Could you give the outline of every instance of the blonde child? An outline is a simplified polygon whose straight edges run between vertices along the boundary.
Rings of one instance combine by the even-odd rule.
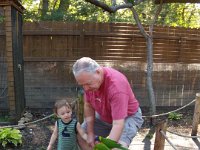
[[[57,100],[54,107],[54,112],[57,116],[59,118],[55,123],[55,127],[50,140],[47,150],[51,150],[53,149],[53,145],[58,137],[58,141],[57,150],[78,150],[77,138],[77,134],[79,134],[85,141],[87,138],[87,136],[83,129],[82,130],[80,123],[76,121],[78,120],[72,118],[72,109],[67,100]]]

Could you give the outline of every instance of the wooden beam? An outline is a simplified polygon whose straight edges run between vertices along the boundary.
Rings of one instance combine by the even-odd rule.
[[[200,0],[163,0],[163,3],[200,3]],[[161,0],[155,0],[155,4],[160,4]]]
[[[166,135],[167,123],[169,121],[166,120],[164,120],[160,122],[156,127],[156,135],[154,145],[154,150],[164,150],[165,142],[165,137],[163,137],[160,131],[163,131]]]
[[[196,96],[196,100],[194,112],[193,118],[192,131],[191,135],[194,136],[198,135],[197,134],[198,126],[200,119],[200,93],[197,93]]]
[[[0,0],[0,6],[12,6],[16,8],[18,10],[19,10],[20,13],[24,13],[22,12],[26,9],[22,6],[21,1],[17,0]]]

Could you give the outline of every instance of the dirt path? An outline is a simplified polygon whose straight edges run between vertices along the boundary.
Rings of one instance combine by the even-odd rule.
[[[150,130],[146,128],[147,129],[144,129],[140,130],[136,137],[133,140],[129,148],[131,150],[153,150],[154,148],[155,134],[151,135],[153,136],[151,139],[147,136]],[[172,134],[168,132],[167,131],[166,135],[170,141],[175,147],[178,150],[200,150],[200,139],[194,140],[190,139],[192,138],[187,138],[175,135],[176,134]],[[178,133],[182,135],[185,135],[190,136],[191,132],[191,128],[181,128],[183,129],[176,127],[177,128],[172,127],[174,128],[168,128],[169,131],[174,131],[172,132]],[[174,149],[165,139],[165,150],[174,150]],[[198,135],[200,134],[200,131],[199,130]],[[200,125],[199,128],[200,129]]]

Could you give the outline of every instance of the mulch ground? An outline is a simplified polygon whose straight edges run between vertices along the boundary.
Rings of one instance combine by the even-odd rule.
[[[52,117],[50,118],[42,121],[35,124],[31,124],[27,126],[23,129],[21,129],[21,132],[23,136],[23,143],[21,146],[15,147],[7,147],[6,150],[46,150],[47,147],[51,136],[55,121],[55,118]],[[184,109],[177,112],[183,115],[183,118],[178,120],[173,121],[169,120],[168,123],[168,127],[169,125],[170,129],[176,131],[176,129],[178,129],[182,128],[184,132],[188,132],[189,128],[190,130],[192,126],[192,121],[193,117],[194,107],[190,106],[185,108]],[[142,132],[163,120],[167,119],[168,116],[160,116],[162,117],[157,117],[151,121],[151,120],[147,118],[143,119],[145,120],[141,130],[140,129],[141,134]],[[29,110],[33,115],[33,120],[35,120],[43,118],[53,113],[51,109],[42,110],[31,109],[33,110]],[[157,110],[156,114],[164,113],[173,110],[177,109],[176,107],[172,108],[173,107],[159,107],[161,108],[157,108]],[[148,108],[141,108],[144,116],[148,116],[149,112]],[[4,149],[1,146],[0,149]]]

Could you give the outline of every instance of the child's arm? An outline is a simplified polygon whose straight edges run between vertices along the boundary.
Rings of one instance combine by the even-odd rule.
[[[58,135],[58,131],[57,122],[55,124],[54,130],[51,136],[51,138],[49,144],[47,148],[47,150],[52,150],[54,144],[56,140]]]
[[[75,127],[77,127],[77,131],[80,136],[86,141],[87,139],[87,135],[83,129],[82,128],[79,122],[77,122],[77,126]]]

